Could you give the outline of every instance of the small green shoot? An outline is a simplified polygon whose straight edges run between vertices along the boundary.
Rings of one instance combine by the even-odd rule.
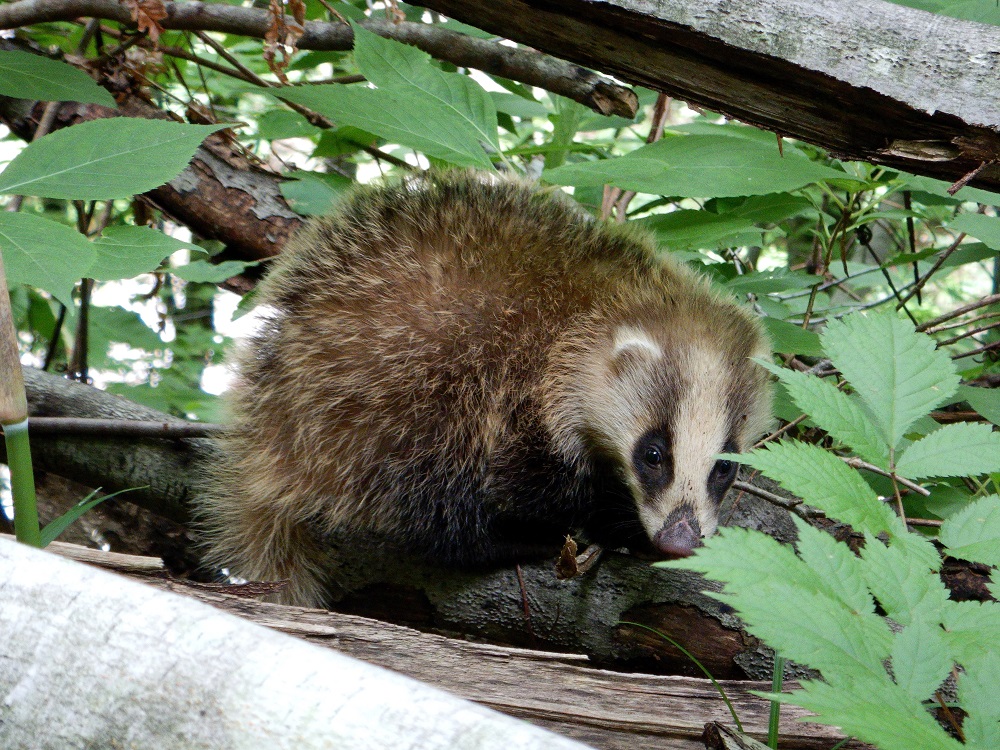
[[[47,546],[53,541],[74,522],[94,507],[107,500],[123,493],[145,488],[144,486],[125,489],[106,495],[98,496],[101,488],[96,489],[63,514],[50,522],[41,530],[41,547]]]

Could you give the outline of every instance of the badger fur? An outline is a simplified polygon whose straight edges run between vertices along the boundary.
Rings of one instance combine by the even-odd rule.
[[[231,392],[232,426],[199,508],[209,561],[250,580],[291,580],[281,600],[302,605],[320,604],[325,589],[323,536],[334,530],[372,533],[401,548],[444,564],[496,564],[556,549],[567,532],[580,529],[589,540],[662,556],[685,555],[716,528],[718,507],[737,470],[715,454],[742,450],[766,425],[770,405],[765,372],[749,359],[769,352],[756,319],[632,228],[592,221],[571,201],[519,183],[473,173],[447,173],[359,189],[332,215],[309,224],[286,248],[257,292],[269,313],[262,328],[236,357],[237,379]]]

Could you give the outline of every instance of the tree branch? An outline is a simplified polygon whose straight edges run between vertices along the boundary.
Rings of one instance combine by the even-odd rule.
[[[396,23],[373,19],[360,24],[376,34],[415,46],[437,58],[548,90],[579,102],[602,114],[634,118],[638,105],[637,97],[629,88],[571,63],[529,50],[513,48],[427,24],[404,22]],[[212,31],[264,39],[270,24],[267,10],[197,2],[164,2],[167,17],[159,22],[166,29]],[[116,0],[21,0],[0,7],[0,29],[11,29],[36,23],[73,20],[82,16],[115,21],[131,27],[135,25],[127,8]],[[300,49],[337,51],[352,49],[353,32],[349,25],[309,20],[297,44]]]

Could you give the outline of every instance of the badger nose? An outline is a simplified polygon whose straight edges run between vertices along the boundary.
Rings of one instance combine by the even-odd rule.
[[[653,543],[659,552],[669,559],[690,556],[694,548],[701,545],[701,539],[700,524],[691,512],[684,509],[680,513],[676,511],[670,515],[664,525],[654,536]]]

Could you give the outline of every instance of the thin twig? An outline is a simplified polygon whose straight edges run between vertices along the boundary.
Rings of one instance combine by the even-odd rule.
[[[909,489],[925,497],[931,494],[928,490],[915,483],[856,457],[841,457],[841,460],[853,468],[866,470],[893,479]]]
[[[211,437],[225,433],[226,427],[222,424],[123,420],[113,419],[97,419],[70,417],[31,417],[29,422],[32,433],[41,434],[82,435],[118,437],[145,437],[177,439]]]

